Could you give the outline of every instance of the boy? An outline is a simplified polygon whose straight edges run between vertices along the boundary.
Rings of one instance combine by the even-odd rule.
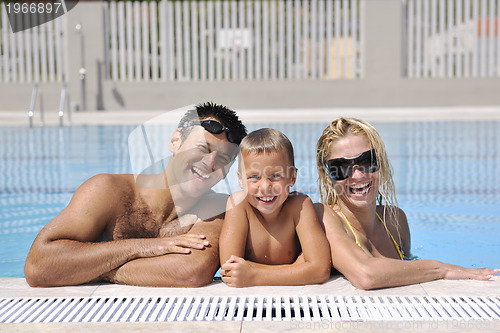
[[[313,204],[307,195],[296,192],[289,194],[290,187],[294,185],[296,178],[296,169],[294,165],[293,147],[287,137],[275,129],[263,128],[247,135],[240,144],[238,179],[243,190],[232,194],[228,201],[225,219],[219,242],[222,280],[230,287],[244,287],[258,285],[298,285],[322,283],[328,280],[331,266],[329,247],[326,237],[318,221]]]

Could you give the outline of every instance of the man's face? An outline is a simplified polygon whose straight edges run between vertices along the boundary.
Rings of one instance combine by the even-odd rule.
[[[198,197],[207,191],[224,178],[232,163],[237,152],[238,146],[228,142],[225,131],[219,134],[213,134],[207,131],[202,126],[193,126],[187,137],[183,140],[180,139],[180,134],[178,131],[173,135],[170,148],[173,154],[172,161],[172,171],[168,180],[169,186],[177,186],[183,195],[190,197]]]

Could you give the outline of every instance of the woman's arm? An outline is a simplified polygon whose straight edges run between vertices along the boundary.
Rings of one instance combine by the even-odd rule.
[[[372,289],[407,285],[421,283],[438,279],[465,279],[488,280],[492,275],[497,274],[499,270],[489,269],[472,269],[448,264],[433,260],[404,261],[382,257],[375,257],[362,250],[346,232],[339,218],[323,205],[317,204],[316,209],[323,223],[326,235],[331,247],[331,254],[334,267],[341,273],[356,287],[360,289]]]
[[[245,260],[240,256],[234,255],[226,262],[222,265],[223,273],[228,275],[222,279],[228,286],[239,287],[244,287],[258,285],[300,285],[322,283],[328,280],[331,266],[328,242],[318,221],[314,207],[310,199],[304,195],[300,194],[289,198],[293,201],[288,203],[289,208],[298,210],[296,227],[296,231],[303,253],[303,259],[299,260],[292,264],[278,265],[269,265],[261,264]]]

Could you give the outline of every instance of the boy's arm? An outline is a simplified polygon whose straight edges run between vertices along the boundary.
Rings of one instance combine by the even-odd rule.
[[[314,207],[310,199],[301,193],[291,199],[294,201],[289,203],[291,207],[299,206],[298,220],[296,226],[296,230],[303,252],[303,260],[299,260],[292,264],[284,265],[270,265],[260,264],[244,260],[240,257],[234,256],[225,264],[223,268],[230,275],[227,279],[229,286],[238,287],[243,287],[255,285],[300,285],[322,283],[327,281],[329,277],[331,264],[330,257],[330,248],[325,235],[318,221]],[[233,276],[236,272],[239,276]]]
[[[248,232],[248,220],[245,209],[245,193],[240,191],[231,195],[227,201],[225,218],[219,241],[219,253],[221,266],[232,256],[244,257]]]

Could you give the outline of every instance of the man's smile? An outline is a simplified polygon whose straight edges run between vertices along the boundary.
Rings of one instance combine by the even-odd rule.
[[[195,166],[192,167],[192,172],[196,175],[204,179],[209,179],[210,175],[209,173],[206,173],[197,167]]]

